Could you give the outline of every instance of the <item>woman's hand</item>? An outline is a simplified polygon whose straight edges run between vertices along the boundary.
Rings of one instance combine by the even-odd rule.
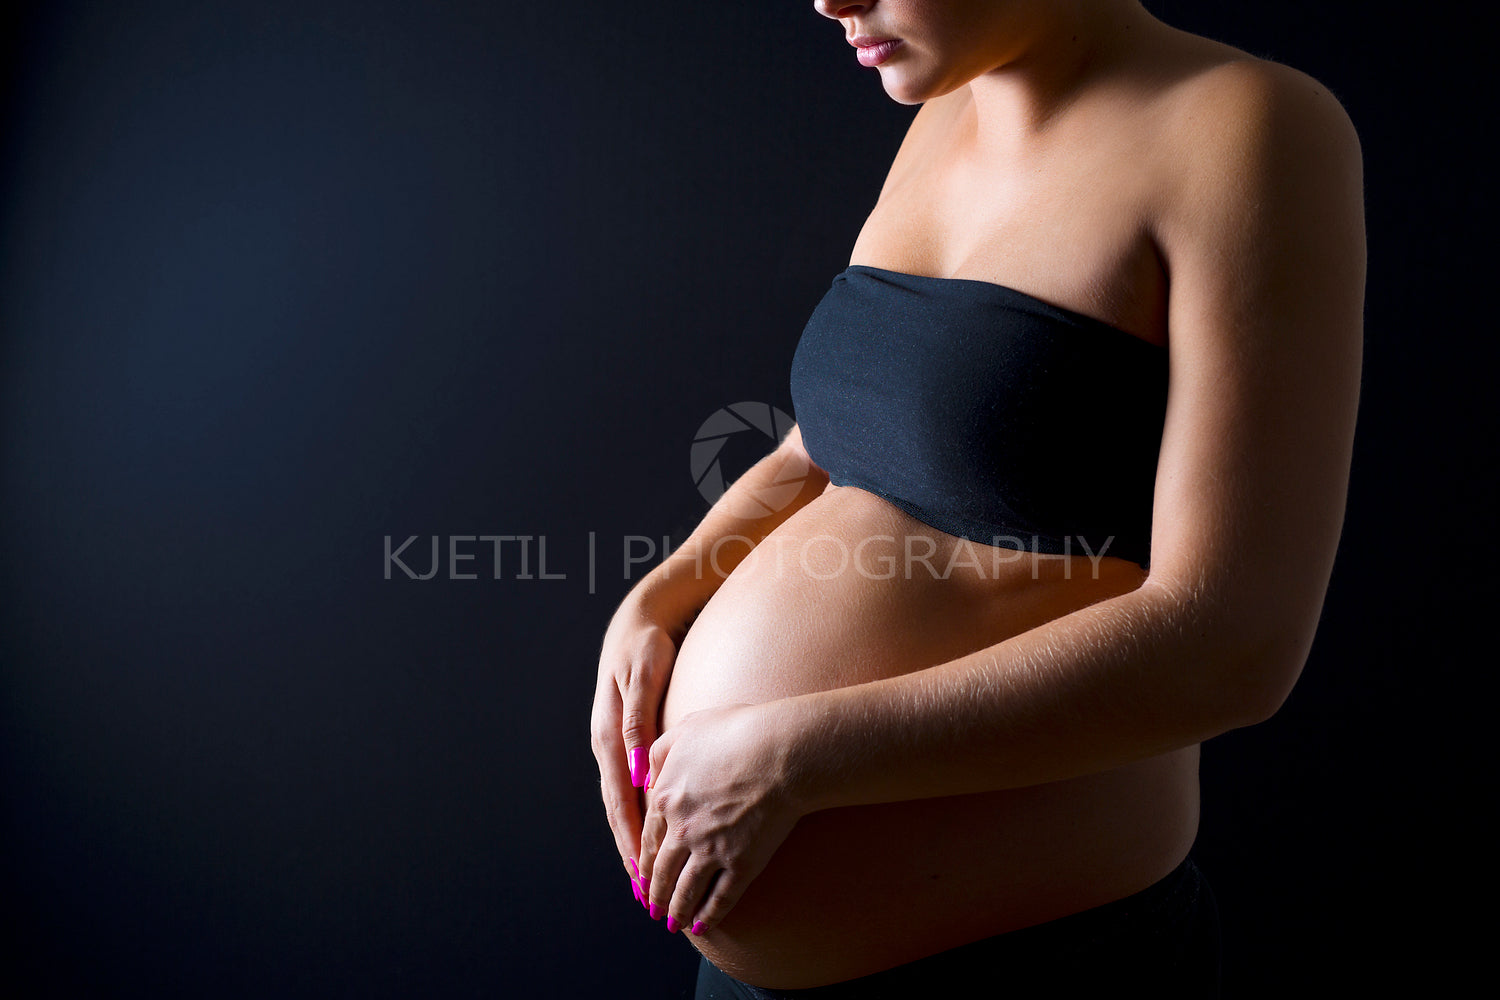
[[[657,737],[658,712],[676,656],[680,635],[653,617],[634,593],[630,595],[613,616],[603,642],[591,722],[591,741],[601,777],[601,792],[608,819],[622,861],[631,879],[639,901],[646,905],[636,882],[635,858],[639,855],[643,814],[640,788],[645,785],[648,769],[648,749]]]
[[[647,808],[641,840],[640,875],[653,918],[666,914],[668,930],[688,929],[702,935],[722,921],[790,832],[804,811],[791,791],[784,755],[776,741],[768,705],[726,705],[689,714],[651,744]]]

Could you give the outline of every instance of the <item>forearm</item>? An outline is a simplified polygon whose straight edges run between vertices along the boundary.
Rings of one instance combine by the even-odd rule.
[[[1216,610],[1150,586],[1083,609],[1021,635],[950,662],[884,680],[788,698],[763,705],[784,750],[779,762],[785,782],[806,810],[990,791],[1073,778],[1164,753],[1266,717],[1278,702],[1271,680],[1288,672],[1266,661],[1306,653],[1244,637],[1231,638],[1213,624]]]
[[[820,494],[828,483],[828,475],[809,462],[800,447],[800,437],[788,439],[737,479],[716,502],[685,541],[644,577],[631,594],[663,621],[676,623],[683,632],[728,576],[765,537]]]

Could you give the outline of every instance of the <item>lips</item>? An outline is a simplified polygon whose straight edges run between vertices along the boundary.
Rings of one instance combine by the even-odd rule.
[[[857,59],[862,66],[871,67],[877,66],[884,62],[902,43],[900,39],[880,38],[873,36],[857,36],[849,40],[857,49]]]

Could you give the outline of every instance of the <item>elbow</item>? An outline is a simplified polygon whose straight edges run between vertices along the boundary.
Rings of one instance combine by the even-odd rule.
[[[1221,732],[1265,722],[1275,715],[1287,701],[1307,660],[1311,637],[1284,632],[1273,636],[1249,637],[1241,635],[1220,645],[1213,656],[1221,669],[1208,672],[1216,676],[1215,690],[1216,715],[1221,721]]]
[[[1159,588],[1172,607],[1168,614],[1184,647],[1183,666],[1188,672],[1184,689],[1192,692],[1193,710],[1202,723],[1205,738],[1266,721],[1281,709],[1297,682],[1308,657],[1317,619],[1288,621],[1287,616],[1262,608],[1260,614],[1235,614],[1229,609],[1246,602],[1213,600],[1201,589]]]

